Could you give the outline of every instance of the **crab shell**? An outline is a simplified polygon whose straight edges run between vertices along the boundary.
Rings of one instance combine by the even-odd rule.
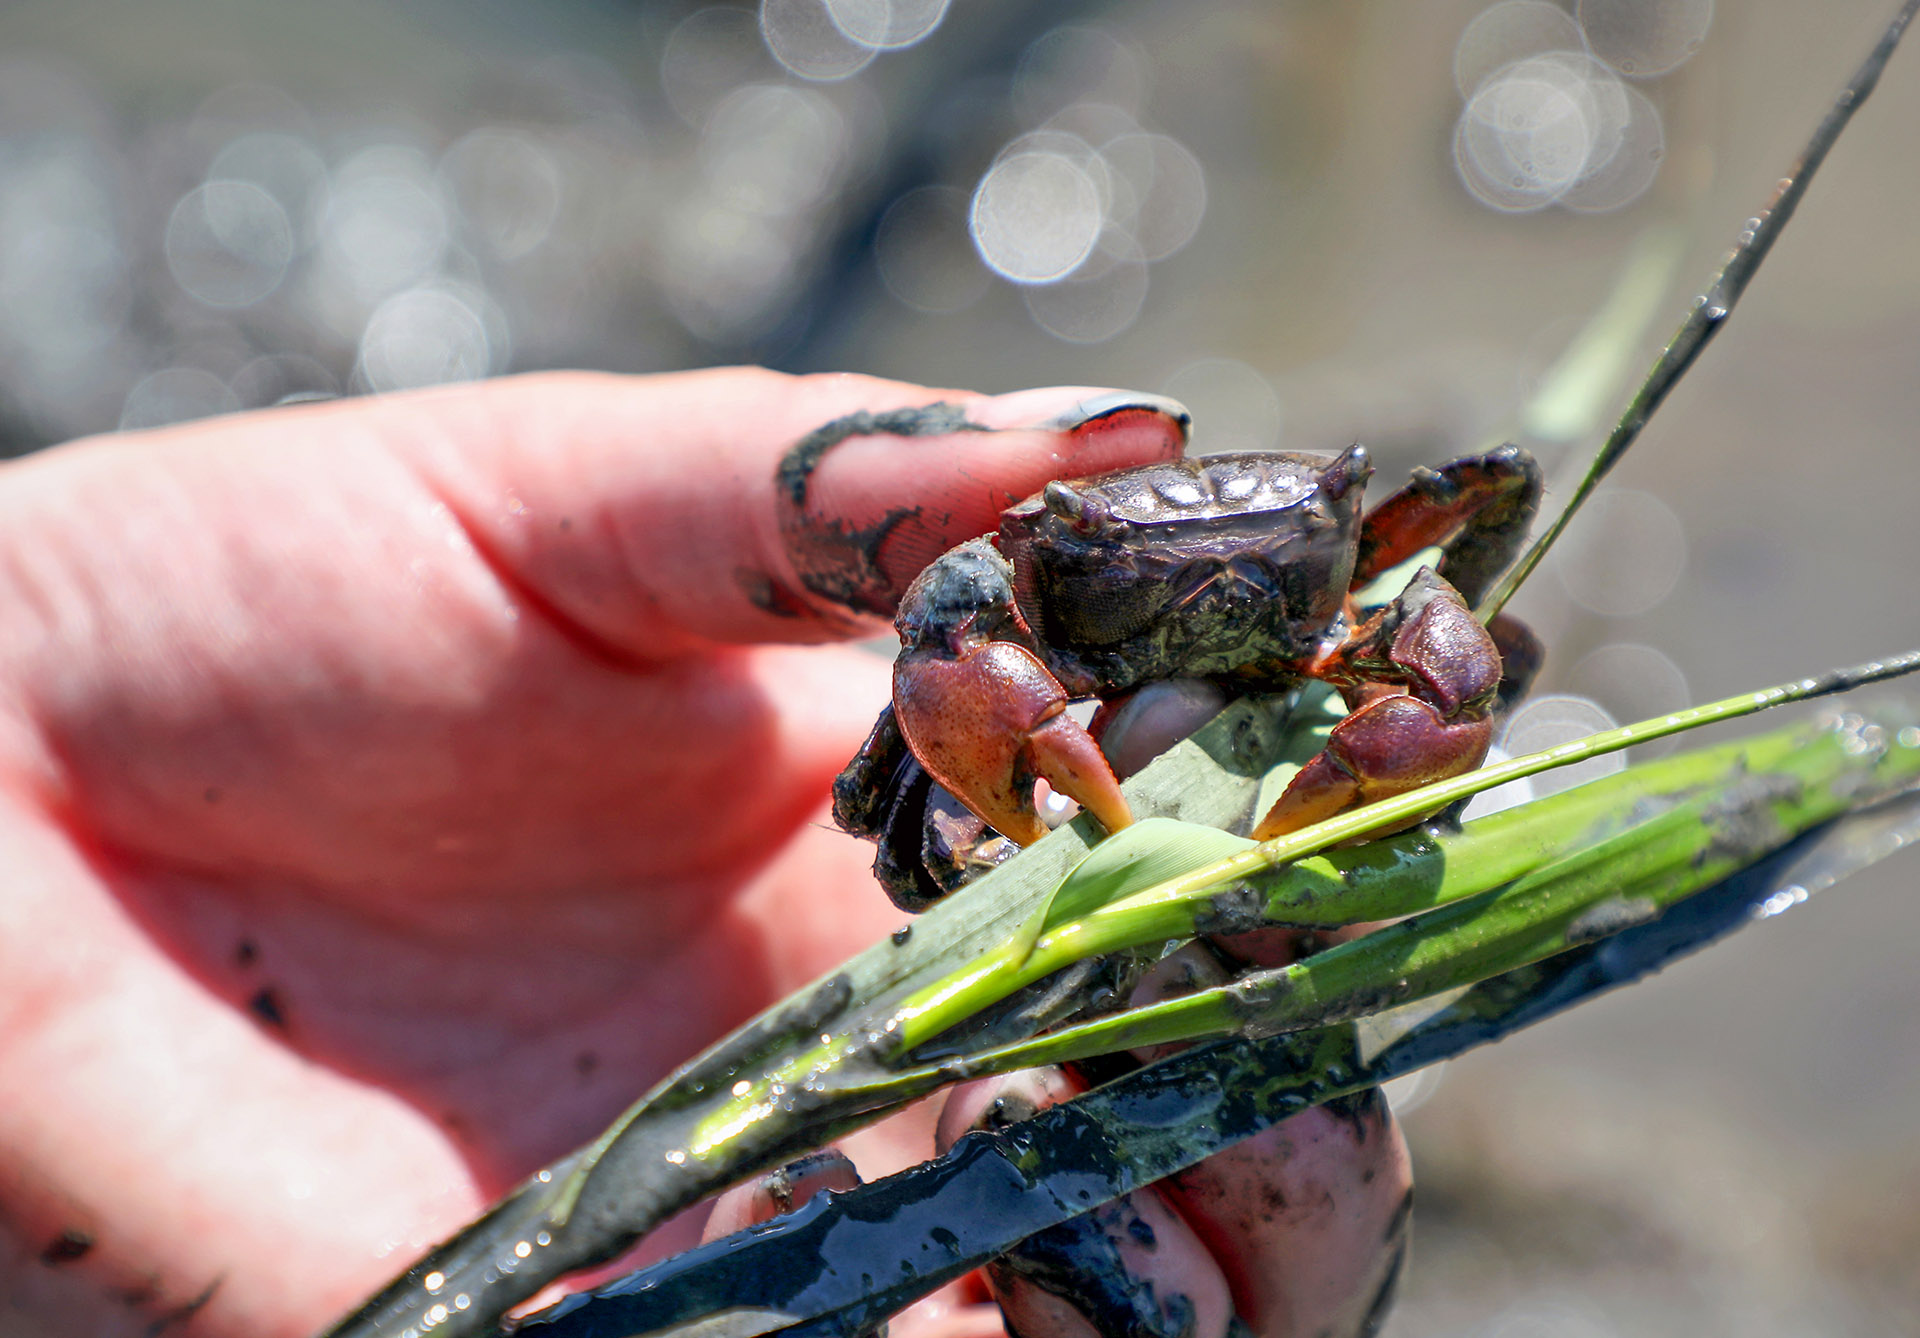
[[[1370,470],[1364,449],[1356,446],[1335,457],[1280,453],[1225,454],[1138,468],[1090,483],[1056,484],[1004,511],[997,545],[1014,567],[1016,600],[1048,666],[1073,697],[1105,694],[1176,676],[1231,678],[1253,686],[1291,683],[1340,618],[1356,561],[1362,488]]]

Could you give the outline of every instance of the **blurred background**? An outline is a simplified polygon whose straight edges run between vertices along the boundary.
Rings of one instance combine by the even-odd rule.
[[[0,452],[275,403],[566,365],[642,372],[745,359],[793,370],[846,369],[984,390],[1073,381],[1166,391],[1194,408],[1197,449],[1330,449],[1365,440],[1390,487],[1409,467],[1517,436],[1546,458],[1560,486],[1878,32],[1891,0],[1756,0],[1715,15],[1710,0],[1192,0],[1179,4],[988,0],[633,0],[337,0],[322,6],[251,0],[16,0],[0,13]],[[1920,919],[1909,854],[1656,978],[1398,1091],[1421,1174],[1414,1260],[1390,1335],[1880,1335],[1920,1330]],[[1552,647],[1540,701],[1512,724],[1515,750],[1914,644],[1920,394],[1920,51],[1901,52],[1737,316],[1518,606]],[[1607,335],[1570,383],[1549,374],[1600,312]]]

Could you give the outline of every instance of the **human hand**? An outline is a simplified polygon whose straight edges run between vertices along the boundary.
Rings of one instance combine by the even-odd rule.
[[[205,1334],[298,1335],[321,1327],[535,1166],[586,1140],[658,1075],[715,1036],[891,928],[897,918],[865,873],[869,849],[823,826],[824,794],[885,699],[885,663],[823,642],[862,634],[922,564],[1051,477],[1093,474],[1178,452],[1182,425],[1153,406],[1052,390],[988,399],[870,380],[732,370],[643,379],[561,375],[271,412],[68,446],[0,469],[0,957],[0,1283],[43,1332],[135,1332],[166,1320]],[[808,454],[790,450],[823,423],[944,402],[961,409],[864,424],[934,436],[858,435]]]

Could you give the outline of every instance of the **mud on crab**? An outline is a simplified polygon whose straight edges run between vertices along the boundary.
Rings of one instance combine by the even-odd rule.
[[[1488,750],[1497,698],[1517,693],[1538,663],[1538,646],[1522,626],[1502,618],[1484,630],[1471,608],[1516,554],[1541,499],[1541,470],[1514,446],[1417,471],[1409,484],[1362,517],[1360,501],[1371,466],[1358,445],[1334,457],[1255,452],[1175,461],[1054,484],[1002,513],[1000,531],[949,550],[913,581],[895,619],[903,647],[894,667],[893,700],[835,786],[835,816],[845,829],[879,842],[875,873],[901,907],[918,910],[959,884],[994,831],[1023,846],[1046,833],[1033,801],[1036,777],[1078,802],[1111,830],[1133,820],[1113,769],[1089,731],[1064,711],[1071,700],[1102,699],[1095,734],[1146,684],[1201,679],[1229,692],[1282,691],[1314,678],[1338,688],[1351,711],[1253,831],[1263,839],[1479,766]],[[1352,592],[1436,544],[1443,555],[1383,608],[1362,620]]]

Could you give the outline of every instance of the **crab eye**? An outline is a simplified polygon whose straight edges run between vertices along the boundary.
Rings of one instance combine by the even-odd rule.
[[[1078,533],[1091,533],[1106,524],[1110,517],[1108,510],[1102,503],[1062,482],[1054,481],[1046,484],[1042,494],[1043,503],[1049,512],[1070,523]]]

